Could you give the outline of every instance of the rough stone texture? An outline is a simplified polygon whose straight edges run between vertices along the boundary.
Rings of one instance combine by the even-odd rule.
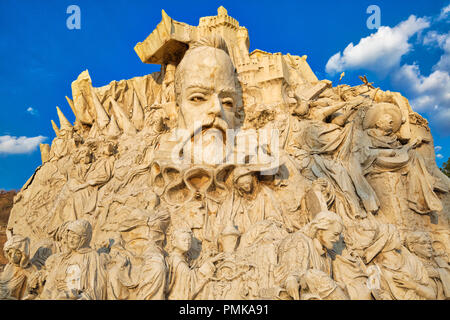
[[[50,147],[41,145],[43,163],[17,194],[8,224],[8,241],[4,246],[9,262],[0,278],[1,297],[5,299],[399,299],[445,299],[450,298],[449,179],[440,172],[435,163],[433,140],[425,119],[413,111],[407,100],[399,93],[380,90],[363,78],[360,86],[332,85],[331,81],[317,79],[304,57],[249,50],[249,33],[220,6],[217,16],[202,17],[197,27],[174,21],[163,11],[162,20],[148,38],[136,45],[135,50],[143,62],[161,64],[161,72],[112,83],[95,89],[86,70],[72,84],[72,99],[66,98],[77,119],[72,125],[57,106],[59,126],[52,121],[56,136]]]
[[[6,240],[6,229],[9,217],[13,204],[13,199],[17,192],[13,190],[9,191],[0,190],[0,245],[2,248]],[[2,267],[7,264],[7,260],[2,251],[0,254],[0,264]]]

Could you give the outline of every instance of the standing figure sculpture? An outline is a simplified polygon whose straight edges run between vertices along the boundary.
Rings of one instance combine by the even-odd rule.
[[[45,264],[45,284],[42,292],[40,296],[41,299],[72,300],[102,300],[106,299],[107,278],[106,271],[106,257],[90,247],[90,243],[92,235],[92,228],[89,222],[85,220],[78,220],[68,223],[66,235],[68,251],[53,255],[48,258]]]
[[[234,187],[228,197],[220,208],[217,217],[216,223],[218,228],[228,225],[230,222],[238,228],[240,233],[244,233],[256,223],[265,220],[277,221],[282,224],[287,220],[282,217],[284,216],[282,207],[273,191],[267,186],[261,183],[258,176],[260,169],[249,166],[242,166],[236,168],[233,172],[233,181]],[[285,223],[289,227],[289,223]]]
[[[186,259],[186,253],[191,249],[192,243],[192,233],[190,229],[176,229],[172,235],[172,243],[174,248],[168,259],[169,270],[168,275],[167,299],[172,300],[178,300],[195,299],[212,277],[216,268],[213,262],[221,259],[221,255],[207,260],[198,268],[191,268]]]
[[[29,239],[18,235],[14,235],[4,244],[4,251],[5,255],[9,261],[2,273],[0,275],[0,299],[20,300],[26,298],[31,290],[30,283],[33,273],[37,271],[30,261],[30,243]]]

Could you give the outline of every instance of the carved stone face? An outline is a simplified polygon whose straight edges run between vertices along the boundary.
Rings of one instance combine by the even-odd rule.
[[[324,247],[330,250],[334,248],[333,247],[334,243],[338,242],[340,238],[340,234],[342,233],[342,228],[341,224],[337,223],[333,223],[327,229],[323,230],[319,230],[317,233],[317,238],[322,245]]]
[[[388,134],[392,133],[393,131],[394,122],[392,116],[389,114],[382,114],[376,123],[377,128],[378,128]]]
[[[180,108],[180,112],[182,123],[178,124],[182,128],[186,128],[191,134],[196,133],[199,128],[194,126],[195,122],[201,123],[204,130],[208,128],[217,128],[224,132],[228,129],[235,128],[234,118],[238,96],[235,81],[235,71],[230,57],[222,50],[209,47],[199,47],[188,52],[178,67],[183,69],[181,83],[181,90],[177,99]]]
[[[432,256],[433,252],[432,244],[431,239],[425,236],[422,236],[413,243],[410,246],[413,252],[417,255],[425,258],[429,258]]]
[[[18,249],[9,249],[8,251],[8,255],[10,259],[10,262],[15,265],[20,265],[20,264],[22,257],[22,252]]]
[[[190,250],[192,243],[192,236],[190,233],[186,232],[180,232],[176,234],[174,244],[173,244],[175,248],[179,249],[180,251],[184,253]]]
[[[252,174],[248,174],[238,178],[236,182],[236,186],[238,189],[240,191],[248,194],[252,192],[254,188],[254,183],[253,176]]]
[[[70,230],[67,233],[67,246],[70,250],[74,250],[78,249],[81,243],[82,239],[82,237],[76,233]]]

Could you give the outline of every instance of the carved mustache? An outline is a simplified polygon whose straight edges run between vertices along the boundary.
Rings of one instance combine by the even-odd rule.
[[[207,118],[202,120],[200,124],[195,127],[194,128],[192,135],[193,136],[199,133],[205,129],[212,128],[216,128],[220,130],[225,134],[228,128],[228,124],[226,121],[219,117],[212,115],[208,115],[208,117]]]

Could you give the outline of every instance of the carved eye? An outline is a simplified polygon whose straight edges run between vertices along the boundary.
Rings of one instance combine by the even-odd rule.
[[[197,103],[206,101],[206,99],[203,95],[197,94],[192,96],[188,99],[192,102],[196,102]]]
[[[232,98],[224,98],[222,101],[222,105],[227,107],[229,108],[233,108],[234,102]]]

